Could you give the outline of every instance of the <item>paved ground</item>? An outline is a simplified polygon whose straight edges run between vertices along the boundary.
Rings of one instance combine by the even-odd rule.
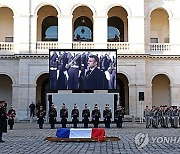
[[[46,123],[43,130],[38,129],[37,123],[21,122],[23,123],[15,123],[14,130],[9,130],[8,133],[3,135],[5,143],[0,143],[0,154],[44,154],[61,154],[65,153],[78,154],[78,153],[83,154],[97,154],[101,153],[106,154],[114,154],[112,153],[121,154],[119,153],[125,154],[125,153],[129,154],[144,153],[142,154],[149,153],[155,153],[162,154],[160,153],[166,154],[164,153],[179,154],[180,152],[180,128],[175,129],[173,128],[169,128],[165,129],[161,128],[156,129],[150,128],[151,129],[146,129],[144,124],[141,124],[129,122],[125,122],[122,129],[116,129],[114,124],[112,127],[114,128],[106,129],[107,136],[118,136],[120,139],[120,141],[108,142],[79,142],[81,143],[75,142],[61,142],[55,143],[57,142],[44,141],[43,139],[48,136],[55,136],[56,129],[53,130],[49,129],[49,125]],[[59,123],[56,128],[60,127]],[[72,125],[68,125],[69,127]],[[101,125],[102,127],[105,125]]]

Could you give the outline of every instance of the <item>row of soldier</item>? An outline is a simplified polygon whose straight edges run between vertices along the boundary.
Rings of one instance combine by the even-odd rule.
[[[158,128],[159,124],[161,127],[168,128],[169,126],[169,125],[174,128],[177,128],[180,123],[180,106],[179,108],[171,106],[172,107],[162,106],[159,107],[153,106],[151,110],[147,105],[144,111],[144,115],[146,123],[146,128],[149,128],[151,126],[154,128]]]
[[[92,121],[90,119],[90,111],[87,104],[85,104],[85,106],[82,112],[82,117],[83,117],[82,121],[84,125],[84,128],[88,128],[89,123],[92,122],[94,126],[94,128],[98,128],[99,122],[100,124],[101,113],[99,108],[97,104],[95,104],[94,108],[91,113]],[[57,116],[57,111],[54,105],[54,103],[52,103],[48,113],[50,126],[51,126],[51,129],[54,129],[55,127],[56,120]],[[103,113],[104,123],[106,128],[110,128],[110,125],[112,117],[112,112],[109,106],[109,104],[106,104],[104,111],[103,109]],[[118,128],[121,128],[123,120],[122,119],[124,116],[124,111],[122,107],[118,105],[116,110],[115,111],[115,121],[117,125]],[[67,109],[65,104],[63,103],[62,107],[60,110],[60,116],[61,120],[62,128],[66,128],[68,116],[68,109]],[[79,110],[76,104],[75,103],[74,107],[71,112],[72,122],[74,128],[77,128],[77,124],[79,123]],[[39,128],[42,129],[43,127],[45,112],[42,108],[42,105],[37,113]]]

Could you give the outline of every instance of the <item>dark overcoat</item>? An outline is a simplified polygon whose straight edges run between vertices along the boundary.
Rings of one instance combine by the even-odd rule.
[[[7,133],[7,118],[6,111],[4,107],[0,107],[0,132]]]

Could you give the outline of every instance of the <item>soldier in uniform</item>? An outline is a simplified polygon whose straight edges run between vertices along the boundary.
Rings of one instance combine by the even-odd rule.
[[[169,109],[169,120],[172,128],[173,126],[174,128],[174,119],[173,112],[173,108],[172,105]]]
[[[122,126],[124,114],[123,108],[119,105],[118,105],[116,110],[115,113],[115,120],[117,127],[118,128],[122,128]]]
[[[158,114],[158,120],[159,122],[161,127],[163,127],[163,108],[164,107],[160,106]]]
[[[55,108],[54,103],[52,103],[50,108],[49,111],[49,122],[51,126],[51,129],[54,129],[55,127],[56,120],[57,114],[57,112]]]
[[[65,105],[63,102],[62,109],[60,109],[60,116],[61,120],[62,128],[66,128],[67,121],[68,115],[68,110]]]
[[[87,104],[85,104],[85,108],[83,109],[82,114],[83,120],[82,121],[84,124],[84,128],[88,128],[89,118],[90,116],[90,112],[88,107]]]
[[[6,112],[5,101],[0,101],[0,143],[1,143],[5,142],[2,140],[2,137],[3,133],[7,133],[7,117]]]
[[[178,112],[179,125],[180,125],[180,107],[179,107],[177,112]]]
[[[8,122],[9,127],[10,125],[10,130],[14,129],[13,128],[14,123],[14,119],[16,115],[15,109],[14,111],[12,104],[11,106],[10,109],[8,112],[8,119],[9,117]]]
[[[44,119],[46,113],[45,112],[45,111],[42,106],[40,106],[38,111],[37,112],[37,118],[38,118],[37,122],[39,125],[39,129],[43,129]]]
[[[79,111],[76,104],[74,104],[74,108],[71,113],[72,121],[72,122],[74,126],[74,128],[77,128],[77,124],[79,121]]]
[[[146,128],[149,128],[150,126],[150,110],[147,105],[146,108],[144,110],[144,115],[146,123]]]
[[[158,107],[157,109],[154,105],[152,112],[151,111],[152,117],[152,127],[154,128],[158,128]]]
[[[177,128],[178,126],[178,111],[177,107],[174,107],[171,114],[172,116],[172,126],[173,128]]]
[[[98,128],[99,120],[99,118],[101,118],[100,110],[98,109],[98,105],[96,104],[95,103],[94,110],[92,110],[92,123],[94,124],[94,128]]]
[[[165,106],[164,109],[163,119],[164,121],[164,127],[167,128],[168,128],[169,120],[169,110],[167,106]]]
[[[111,109],[109,108],[109,104],[106,104],[105,109],[104,111],[103,109],[103,114],[105,126],[106,128],[110,128],[110,126],[112,115]]]

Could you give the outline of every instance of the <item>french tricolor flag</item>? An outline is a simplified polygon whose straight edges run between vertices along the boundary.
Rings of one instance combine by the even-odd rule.
[[[102,128],[83,128],[85,129],[81,128],[62,128],[58,129],[56,133],[56,137],[61,138],[91,138],[93,139],[98,138],[98,141],[102,141],[103,139],[104,136],[105,138],[105,130]]]

